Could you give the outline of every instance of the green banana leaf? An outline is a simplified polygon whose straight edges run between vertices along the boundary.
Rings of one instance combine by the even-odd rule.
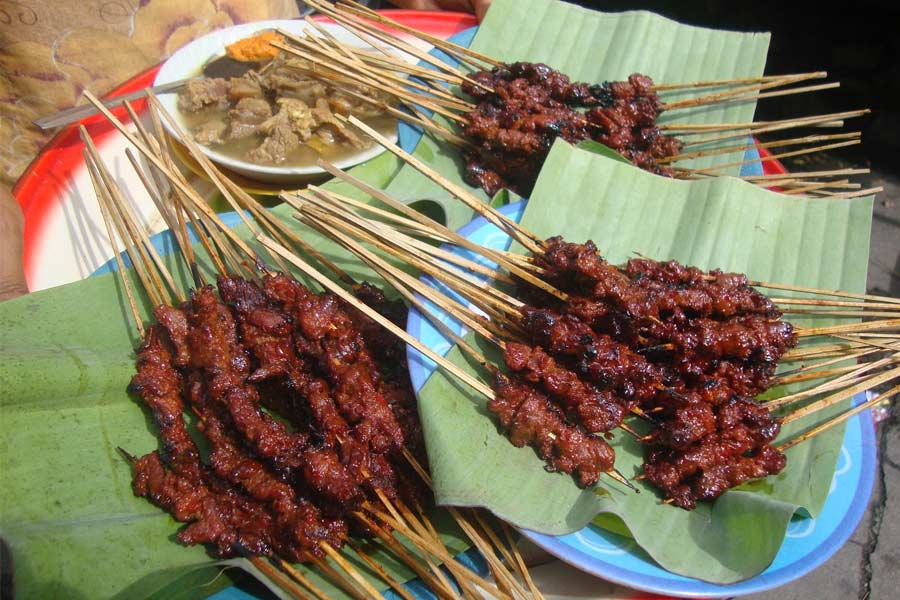
[[[640,546],[667,570],[717,583],[729,583],[746,579],[764,570],[780,547],[789,520],[798,509],[815,516],[823,505],[832,478],[844,427],[834,428],[788,450],[788,466],[781,474],[725,494],[712,504],[703,503],[691,512],[661,504],[651,485],[641,482],[642,493],[635,494],[606,478],[593,490],[579,490],[568,475],[543,471],[544,464],[530,448],[514,448],[502,437],[484,407],[486,401],[438,371],[427,381],[419,396],[437,498],[441,504],[484,506],[518,526],[548,534],[563,534],[578,530],[601,514],[600,523],[624,525]],[[619,263],[638,253],[658,259],[676,259],[687,264],[747,273],[753,279],[829,289],[864,291],[873,198],[846,200],[802,199],[775,194],[730,177],[688,182],[658,178],[621,162],[559,142],[553,147],[522,220],[523,226],[543,237],[562,234],[570,241],[594,240],[610,262]],[[617,468],[629,478],[640,472],[642,449],[629,435],[616,434]],[[782,440],[845,407],[840,406],[784,427]],[[454,348],[448,356],[471,372],[478,373]]]
[[[495,0],[470,45],[472,49],[505,62],[524,61],[543,62],[579,81],[596,82],[625,79],[634,72],[645,73],[661,84],[760,76],[763,72],[770,34],[728,32],[683,25],[649,12],[602,13],[555,0]],[[449,227],[457,228],[471,220],[471,211],[451,200],[448,194],[407,165],[387,189],[401,200],[411,199],[410,190],[443,205]],[[660,123],[720,123],[753,121],[755,101],[677,110],[661,115]],[[461,180],[463,166],[458,149],[426,134],[413,153],[453,181],[470,187]],[[739,161],[742,155],[733,153],[705,157],[679,163],[684,168],[705,168]],[[664,102],[697,96],[696,89],[686,97],[682,91],[662,94]],[[724,175],[737,175],[741,167],[733,166],[720,172]],[[482,191],[470,188],[483,199],[488,200]]]
[[[130,467],[116,450],[119,446],[138,456],[158,447],[154,424],[138,400],[125,392],[134,370],[134,347],[139,342],[118,276],[107,274],[0,303],[0,536],[12,549],[17,597],[83,599],[116,597],[131,600],[163,598],[204,598],[230,583],[229,569],[218,575],[227,566],[254,572],[247,560],[213,562],[201,547],[181,547],[173,537],[181,526],[153,505],[132,495]],[[374,280],[374,275],[330,242],[299,225],[285,205],[273,211],[355,278]],[[354,171],[356,175],[377,186],[384,186],[397,170],[398,161],[386,153]],[[392,557],[373,553],[391,575],[403,582],[413,575]],[[440,526],[449,547],[456,553],[468,547],[446,521]],[[165,260],[184,290],[189,287],[188,276],[173,254]],[[341,599],[343,593],[312,573],[310,577],[331,596]],[[380,588],[386,587],[355,555],[352,562]],[[197,247],[200,265],[210,280],[215,279],[201,248]],[[332,183],[330,189],[361,198],[359,193],[343,184]],[[146,321],[151,307],[142,293],[137,300]],[[234,229],[244,240],[251,237],[245,225]]]

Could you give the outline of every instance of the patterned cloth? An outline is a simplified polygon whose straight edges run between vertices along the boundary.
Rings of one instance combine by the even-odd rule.
[[[31,120],[76,105],[84,88],[100,95],[157,63],[188,42],[211,31],[250,21],[298,17],[296,0],[80,0],[0,0],[0,185],[11,185],[54,133],[39,131]]]

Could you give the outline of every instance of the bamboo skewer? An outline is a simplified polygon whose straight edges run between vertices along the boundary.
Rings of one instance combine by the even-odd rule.
[[[886,401],[900,393],[900,385],[897,385],[885,392],[848,410],[796,437],[778,446],[778,450],[782,452],[852,417],[853,416],[878,404]]]
[[[330,4],[313,0],[308,3],[369,43],[373,38],[405,52],[449,74],[459,77],[459,82],[466,81],[484,87],[476,81],[470,79],[460,71],[414,46],[384,32],[362,19],[353,15],[336,11]]]
[[[194,189],[184,183],[179,177],[174,175],[158,157],[129,131],[112,113],[89,92],[85,90],[84,95],[139,151],[165,175],[173,185],[184,193],[185,197],[189,199],[193,208],[197,210],[212,222],[219,226],[228,239],[248,255],[253,254],[243,241],[231,232],[229,228],[225,227],[214,213],[199,196]]]
[[[84,151],[85,162],[88,167],[91,180],[101,208],[101,212],[108,238],[114,254],[120,277],[136,328],[142,340],[146,336],[141,316],[138,310],[133,290],[118,248],[110,221],[110,217],[100,197],[104,193],[99,182],[99,178],[95,173],[96,167],[91,164],[92,156]]]
[[[333,229],[327,229],[329,222],[326,217],[326,222],[324,232],[353,252],[383,276],[391,278],[391,282],[395,288],[399,286],[412,289],[443,309],[452,312],[454,308],[461,308],[458,302],[441,294],[423,283],[418,281],[404,273],[394,270],[384,261],[372,253],[359,246],[349,237]],[[494,339],[498,333],[492,329],[490,322],[485,322],[479,319],[466,316],[463,321],[465,325],[478,332],[489,339]],[[304,221],[315,227],[317,222],[304,219]]]
[[[840,134],[807,136],[781,140],[740,145],[681,153],[663,158],[658,161],[662,164],[700,157],[741,152],[758,148],[773,148],[824,141],[837,140],[858,139],[862,136],[860,132],[849,132]]]
[[[301,600],[313,600],[310,596],[284,573],[273,566],[265,559],[261,557],[255,556],[249,558],[249,561],[263,574],[275,583],[280,588],[290,593],[292,597]]]
[[[823,72],[811,73],[784,76],[761,83],[757,83],[682,101],[666,103],[661,106],[661,110],[668,112],[675,110],[687,108],[693,108],[710,104],[734,101],[745,101],[749,99],[757,99],[765,95],[755,93],[761,91],[823,77]],[[784,90],[788,93],[797,93],[797,91],[812,91],[795,87],[795,90]]]
[[[350,121],[357,127],[366,133],[384,147],[418,170],[475,211],[496,226],[508,232],[524,246],[533,252],[540,253],[541,249],[537,239],[521,236],[521,229],[512,221],[500,213],[486,208],[486,204],[474,196],[467,190],[451,182],[432,168],[403,150],[398,146],[358,119],[351,117]]]
[[[140,251],[140,244],[125,225],[119,212],[115,211],[116,205],[106,180],[101,177],[100,173],[101,165],[97,164],[93,155],[86,153],[89,158],[87,164],[92,183],[99,192],[97,198],[104,216],[109,219],[124,244],[135,271],[153,307],[163,303],[166,293],[158,278],[152,276],[146,265],[150,262],[148,257],[146,263]]]
[[[430,35],[402,24],[360,4],[343,1],[338,4],[338,10],[348,12],[412,35],[477,68],[482,66],[470,59],[496,67],[504,67],[504,63],[485,55],[435,36]]]
[[[694,135],[711,131],[725,131],[737,129],[746,130],[741,132],[731,134],[706,137],[683,142],[683,146],[689,146],[715,142],[751,135],[804,127],[809,127],[823,123],[838,123],[835,119],[843,119],[862,116],[871,112],[867,109],[853,111],[767,122],[746,123],[730,125],[715,125],[716,129],[701,129],[681,133],[679,137]],[[679,130],[676,126],[661,126],[660,129],[666,131]],[[838,122],[843,126],[843,120]]]
[[[771,161],[789,157],[796,156],[860,144],[860,139],[844,142],[821,145],[811,148],[771,155],[754,159],[738,161],[701,169],[693,169],[687,172],[694,174],[712,174],[722,170],[737,166],[741,166],[754,163]]]
[[[323,63],[322,67],[351,81],[356,85],[372,87],[388,94],[424,107],[460,123],[467,123],[466,119],[447,107],[447,102],[436,96],[426,96],[414,93],[394,85],[390,85],[379,81],[370,79],[363,75],[356,73],[341,66],[330,63]],[[288,53],[303,57],[303,53],[291,46],[272,41],[272,45]],[[306,68],[305,72],[314,74],[318,71]]]
[[[491,297],[491,304],[515,315],[525,303],[490,286],[484,286],[484,282],[458,271],[436,268],[437,263],[430,263],[416,250],[420,247],[407,243],[405,237],[386,227],[377,225],[359,218],[355,214],[339,212],[337,217],[350,220],[357,231],[375,235],[382,241],[373,241],[380,249],[401,259],[413,258],[417,267],[424,272],[439,277],[444,272],[468,288],[475,287],[478,294]],[[478,264],[445,251],[433,248],[430,254],[444,263],[458,263],[466,268],[470,267],[474,270]],[[327,211],[335,207],[319,202],[319,208]],[[344,224],[338,221],[339,226]]]
[[[332,165],[323,161],[318,161],[319,165],[338,177],[370,195],[406,216],[430,228],[443,237],[455,244],[472,251],[504,267],[512,274],[564,301],[567,296],[533,275],[532,273],[509,261],[505,253],[485,248],[474,243],[455,232],[435,222],[424,215],[397,201],[383,192]],[[488,205],[482,205],[484,211],[493,211]]]
[[[782,423],[786,424],[842,401],[876,386],[892,380],[900,375],[900,368],[895,368],[871,377],[864,381],[823,399],[806,406],[795,411],[783,418]]]
[[[825,71],[790,75],[774,75],[745,78],[738,78],[679,83],[665,84],[655,85],[652,89],[657,92],[693,89],[707,87],[718,87],[732,85],[748,84],[769,82],[781,80],[788,77],[794,77],[805,76],[811,79],[823,78],[828,75]]]
[[[427,86],[384,70],[375,70],[358,58],[352,47],[337,43],[326,45],[321,38],[312,37],[302,38],[282,30],[277,31],[292,43],[320,56],[336,62],[344,69],[348,69],[363,77],[370,78],[379,78],[380,82],[400,90],[410,87],[428,95],[435,96],[433,101],[463,111],[469,110],[474,106],[454,95],[441,86]],[[335,70],[334,64],[325,63],[325,67]],[[320,64],[322,60],[317,60],[315,64]]]

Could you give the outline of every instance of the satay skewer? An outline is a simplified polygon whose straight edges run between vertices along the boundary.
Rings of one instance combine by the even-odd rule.
[[[252,199],[244,194],[245,196],[244,201],[246,206],[250,208],[253,206]],[[347,281],[348,277],[345,273],[338,273],[342,280]],[[387,505],[390,506],[390,503],[385,499]],[[353,283],[354,288],[355,287],[356,283]],[[352,279],[351,282],[352,284]]]
[[[341,585],[348,593],[353,593],[353,595],[358,595],[353,592],[353,588],[348,586],[347,582],[343,582],[345,584]],[[360,577],[353,571],[347,571],[355,580],[359,581]],[[149,289],[157,288],[155,289],[160,289],[155,283],[153,287],[152,285]],[[327,549],[322,549],[331,554],[335,551],[332,548],[330,553]],[[372,590],[371,585],[368,590],[371,593]],[[134,264],[142,264],[137,262]],[[147,282],[152,281],[151,279]],[[124,269],[123,272],[124,275]],[[322,566],[324,565],[319,565]],[[345,566],[347,565],[342,565]]]
[[[783,404],[803,397],[807,397],[820,394],[829,389],[840,387],[841,381],[846,378],[839,378],[828,382],[822,386],[808,390],[799,395],[785,397],[778,401],[774,401],[770,403],[772,410]],[[883,366],[886,363],[870,363],[859,368],[849,369],[843,369],[832,374],[845,374],[849,377],[852,376],[857,377],[870,370]],[[454,310],[450,310],[446,306],[444,310],[449,310],[451,315],[458,319],[460,318],[460,313],[466,313],[465,307],[457,306]],[[850,313],[849,316],[855,316],[858,314],[868,314],[866,313]],[[355,237],[363,237],[357,230]],[[463,291],[457,287],[453,287],[457,291]],[[478,298],[469,298],[477,302]],[[833,315],[837,311],[831,311]],[[333,238],[336,234],[332,233]],[[870,382],[869,385],[875,385]],[[422,293],[420,289],[418,293]],[[355,250],[358,254],[360,252]]]
[[[124,201],[114,182],[103,177],[105,167],[96,152],[86,151],[85,155],[91,178],[98,199],[101,203],[101,210],[111,242],[115,246],[111,223],[115,223],[122,238],[130,240],[129,248],[138,247],[143,241],[134,227],[126,227],[127,209],[123,206]],[[137,253],[132,253],[132,263],[139,273],[143,273],[141,280],[152,302],[157,300],[161,303],[170,303],[171,299],[162,283],[164,279],[171,280],[171,275],[163,263],[155,263]],[[275,584],[293,597],[302,600],[312,598],[305,590],[296,585],[287,577],[275,569],[262,557],[249,557],[250,562],[262,573],[269,577]],[[130,298],[134,297],[126,270],[117,253],[118,274]],[[143,332],[142,319],[133,303],[132,309],[138,331]],[[121,453],[133,464],[137,461],[126,452]],[[158,269],[160,273],[157,277],[148,274],[154,269]],[[90,140],[89,136],[85,133],[86,140]]]

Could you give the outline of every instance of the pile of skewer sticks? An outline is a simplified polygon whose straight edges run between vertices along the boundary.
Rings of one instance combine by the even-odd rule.
[[[306,75],[326,80],[362,101],[375,104],[391,115],[461,148],[471,144],[459,131],[468,122],[466,114],[476,107],[458,86],[465,81],[485,89],[466,74],[503,65],[496,59],[416,30],[354,2],[342,1],[335,5],[317,0],[307,3],[372,46],[374,51],[343,44],[308,16],[309,33],[303,37],[279,30],[286,42],[273,42],[281,51],[304,60],[291,64]],[[665,133],[679,137],[685,150],[660,162],[667,164],[703,156],[733,154],[741,159],[703,169],[679,169],[679,178],[717,177],[726,169],[860,144],[860,132],[816,133],[770,140],[768,136],[799,129],[840,129],[846,120],[870,113],[863,109],[773,121],[709,124],[670,123],[659,127]],[[728,103],[751,102],[788,95],[820,91],[838,87],[839,82],[799,86],[795,84],[826,77],[826,72],[808,73],[655,85],[655,91],[665,96],[699,94],[695,97],[664,102],[662,110],[666,112],[716,106]],[[863,197],[877,192],[880,188],[861,189],[861,185],[850,181],[850,176],[868,173],[868,169],[841,169],[815,172],[743,177],[752,183],[788,194],[837,198]],[[402,38],[410,35],[447,53],[461,64],[458,68],[430,55]],[[403,110],[358,93],[359,86],[368,86],[392,97]],[[744,159],[745,151],[755,148],[777,149],[766,157]],[[767,135],[767,141],[748,145],[748,136]],[[408,56],[420,60],[425,66],[409,64]]]
[[[340,169],[323,162],[322,166],[337,177],[371,195],[393,213],[314,186],[305,191],[281,196],[296,209],[298,218],[341,244],[368,264],[460,348],[491,371],[498,369],[423,305],[417,294],[472,331],[500,346],[522,336],[517,320],[523,302],[497,287],[485,285],[484,276],[502,285],[516,276],[563,300],[566,295],[541,279],[541,272],[530,257],[481,247]],[[806,417],[870,390],[882,393],[823,422],[816,422],[800,435],[781,444],[778,450],[785,450],[824,431],[900,392],[900,298],[804,287],[751,280],[753,286],[775,293],[788,292],[796,297],[772,298],[786,316],[821,317],[846,323],[809,328],[795,327],[802,344],[784,356],[783,362],[797,366],[778,375],[775,386],[824,380],[803,390],[767,401],[767,406],[781,418],[782,425]],[[438,173],[359,121],[353,121],[359,128],[536,254],[541,253],[544,241]],[[365,247],[362,242],[428,276],[465,299],[465,304],[411,276]],[[484,395],[493,393],[486,385],[471,383],[471,378],[451,363],[423,351],[428,357]],[[493,268],[426,243],[452,244],[480,256],[498,267]],[[309,268],[267,238],[263,244],[299,268]]]
[[[202,153],[189,136],[181,138],[226,199],[242,217],[255,236],[265,241],[262,247],[246,242],[232,232],[187,182],[171,157],[162,125],[163,118],[177,128],[175,120],[165,113],[155,96],[149,96],[152,131],[140,122],[130,105],[125,105],[138,131],[134,133],[90,95],[86,95],[145,158],[143,163],[130,148],[126,154],[172,233],[197,289],[209,281],[191,243],[191,231],[198,239],[212,263],[213,275],[236,275],[255,281],[271,273],[264,260],[286,273],[293,265],[384,326],[391,323],[347,292],[359,283],[304,242],[292,229],[269,214],[255,199],[229,180]],[[481,577],[455,560],[426,512],[420,507],[408,507],[379,495],[388,512],[366,504],[353,515],[376,536],[366,544],[389,553],[419,577],[440,599],[493,597],[503,600],[543,597],[528,572],[511,528],[480,509],[445,508],[461,531],[485,559],[493,580]],[[127,253],[139,283],[151,306],[178,306],[188,298],[151,243],[139,218],[107,169],[86,129],[80,128],[85,147],[84,154],[136,330],[143,337],[146,328],[139,308],[142,301],[119,250]],[[313,557],[311,567],[356,600],[382,598],[376,587],[388,587],[407,600],[413,600],[411,593],[385,571],[356,540],[345,540],[354,551],[322,547],[331,561]],[[326,600],[328,596],[300,569],[278,557],[247,556],[251,563],[282,591],[294,598]],[[295,252],[306,252],[345,287],[340,286],[295,256]],[[404,450],[404,458],[430,488],[430,475],[410,452]],[[369,567],[368,578],[348,560],[356,557]]]

